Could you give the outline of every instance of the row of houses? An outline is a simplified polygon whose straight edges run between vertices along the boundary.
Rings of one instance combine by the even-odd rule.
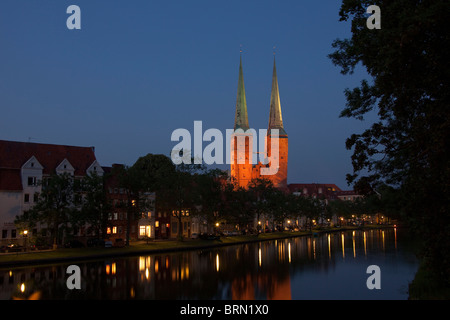
[[[24,239],[23,230],[18,230],[14,222],[15,218],[31,208],[37,201],[38,195],[42,190],[40,182],[54,174],[68,173],[76,179],[80,179],[89,174],[95,173],[101,176],[108,174],[108,178],[105,183],[105,191],[113,206],[108,218],[107,229],[107,238],[112,241],[121,239],[125,239],[127,227],[127,210],[121,204],[127,200],[125,190],[120,187],[118,179],[113,173],[115,167],[122,166],[116,163],[110,167],[102,166],[96,158],[94,147],[83,147],[0,140],[0,227],[1,233],[0,246],[12,243],[23,243]],[[175,212],[159,212],[153,207],[142,213],[130,226],[130,239],[134,240],[138,239],[159,238],[165,239],[178,237],[180,219],[176,217]],[[360,196],[351,191],[343,191],[334,184],[289,184],[289,191],[295,194],[322,198],[326,200],[352,200]],[[183,210],[181,214],[181,231],[184,237],[190,238],[194,235],[209,231],[205,222],[196,217],[191,216],[189,210]],[[80,228],[77,235],[81,239],[85,240],[97,236],[89,233],[89,228]],[[42,225],[38,225],[32,230],[27,230],[26,238],[41,233],[46,227]],[[154,203],[156,199],[154,193],[145,194],[149,201]]]
[[[112,204],[112,208],[108,217],[107,230],[107,238],[112,241],[126,238],[127,220],[127,210],[120,204],[127,200],[124,189],[120,187],[118,179],[113,173],[114,167],[123,166],[115,163],[110,167],[101,166],[96,157],[94,147],[83,147],[0,140],[0,227],[1,233],[0,246],[8,245],[12,243],[23,244],[24,240],[24,230],[19,230],[14,222],[17,216],[32,208],[42,190],[42,186],[39,182],[44,180],[54,174],[68,173],[76,179],[80,179],[94,172],[100,176],[108,174],[108,178],[105,182],[105,189],[107,196]],[[157,212],[151,208],[133,221],[130,227],[130,239],[163,238],[177,238],[179,219],[171,212]],[[191,217],[189,211],[184,210],[181,218],[183,236],[188,237],[196,233],[206,232],[204,224]],[[89,228],[80,228],[76,236],[84,241],[97,235],[91,234]],[[34,235],[45,233],[45,225],[38,225],[32,230],[27,230],[25,236],[28,238]],[[144,195],[154,204],[155,193],[149,193]]]

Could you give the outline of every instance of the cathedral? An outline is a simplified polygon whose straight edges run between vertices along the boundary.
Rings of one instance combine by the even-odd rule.
[[[276,68],[275,56],[274,59],[271,97],[270,102],[269,120],[267,134],[264,138],[265,142],[265,149],[260,151],[271,160],[267,165],[260,162],[254,165],[253,157],[257,157],[258,153],[253,150],[253,135],[250,130],[248,116],[241,55],[240,62],[234,129],[231,139],[231,151],[230,172],[231,178],[236,187],[240,187],[247,188],[253,179],[265,178],[271,181],[276,188],[287,190],[288,147],[288,136],[284,128],[283,124]],[[267,168],[275,166],[273,174],[267,174]],[[276,146],[273,151],[272,146]]]

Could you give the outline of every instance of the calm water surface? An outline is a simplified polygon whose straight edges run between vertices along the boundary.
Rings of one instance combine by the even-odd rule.
[[[408,299],[408,284],[413,280],[418,264],[410,239],[403,229],[387,229],[383,230],[356,231],[322,234],[316,237],[312,236],[270,241],[203,250],[121,258],[89,262],[59,264],[43,267],[8,269],[0,269],[0,299],[26,298],[33,294],[42,299],[284,299]],[[66,284],[67,277],[66,268],[72,264],[80,266],[82,273],[81,290],[68,290]],[[369,290],[365,284],[369,276],[366,272],[369,265],[379,265],[381,272],[381,290]]]

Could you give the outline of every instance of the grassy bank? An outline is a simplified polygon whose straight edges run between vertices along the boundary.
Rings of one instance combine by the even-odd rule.
[[[171,240],[160,240],[145,242],[147,241],[132,242],[129,246],[120,248],[105,248],[99,247],[89,248],[61,249],[44,251],[40,251],[0,254],[0,267],[14,267],[49,263],[73,261],[100,259],[104,258],[128,256],[140,254],[147,254],[188,250],[202,249],[230,245],[261,241],[280,239],[311,235],[316,233],[335,232],[359,229],[357,227],[350,226],[346,227],[334,228],[314,229],[309,231],[264,233],[257,235],[240,235],[236,236],[222,237],[218,240],[187,239],[183,241]],[[364,229],[380,228],[380,226],[365,226]]]

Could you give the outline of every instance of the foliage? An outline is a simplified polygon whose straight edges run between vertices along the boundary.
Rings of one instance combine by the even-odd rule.
[[[378,120],[360,134],[353,134],[346,142],[347,149],[353,149],[352,161],[354,173],[347,176],[348,183],[354,183],[356,188],[370,195],[379,185],[388,184],[398,189],[396,196],[402,212],[414,228],[422,234],[426,244],[425,259],[445,281],[450,282],[450,245],[447,239],[450,229],[450,159],[449,155],[450,133],[450,64],[446,48],[450,47],[450,34],[448,30],[448,18],[450,14],[450,5],[449,1],[417,0],[382,1],[344,0],[340,10],[340,19],[344,21],[351,20],[351,39],[337,39],[332,43],[336,51],[329,55],[334,64],[340,67],[343,74],[351,74],[360,63],[372,79],[362,81],[359,87],[345,90],[347,104],[340,117],[350,117],[362,120],[370,112],[376,112]],[[366,27],[366,8],[370,5],[378,5],[381,9],[381,30],[371,30]],[[389,207],[398,212],[397,206]]]
[[[27,225],[28,228],[32,228],[38,223],[45,224],[50,230],[54,245],[60,243],[63,232],[71,228],[69,221],[73,221],[72,217],[76,214],[77,208],[80,202],[80,198],[75,196],[80,187],[79,182],[73,179],[73,177],[66,173],[59,175],[55,174],[39,183],[43,190],[39,195],[37,203],[29,210],[23,213],[23,215],[16,217],[15,223],[22,226]]]

